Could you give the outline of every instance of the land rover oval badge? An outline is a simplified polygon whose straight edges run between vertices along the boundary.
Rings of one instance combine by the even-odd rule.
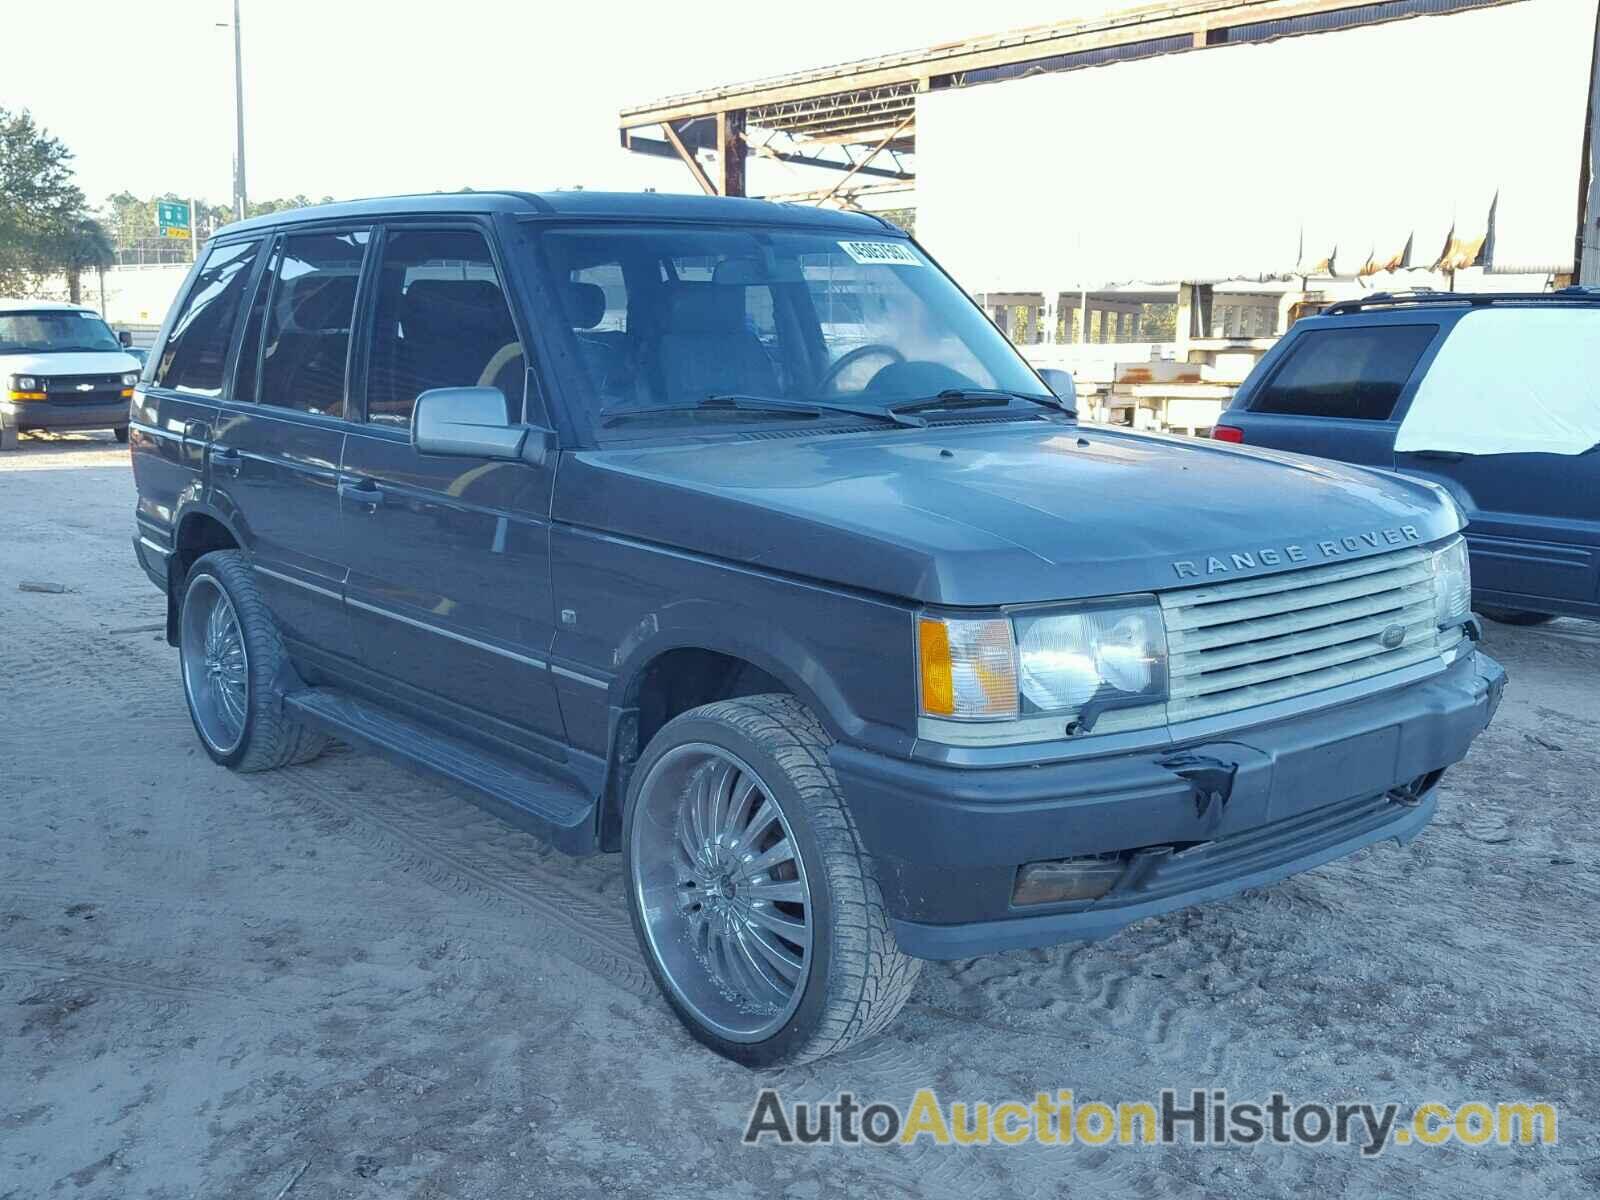
[[[1382,646],[1387,649],[1394,649],[1400,646],[1405,639],[1406,630],[1402,624],[1394,624],[1385,628],[1380,635],[1380,641]]]

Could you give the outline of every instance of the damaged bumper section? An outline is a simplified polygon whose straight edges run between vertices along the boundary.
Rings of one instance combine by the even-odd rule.
[[[920,958],[945,959],[1107,936],[1133,921],[1282,879],[1382,840],[1409,841],[1431,820],[1437,801],[1435,784],[1493,718],[1505,681],[1500,665],[1474,651],[1431,678],[1354,701],[1174,749],[1024,766],[957,768],[883,756],[842,744],[833,747],[833,762],[866,846],[873,855],[901,949]]]

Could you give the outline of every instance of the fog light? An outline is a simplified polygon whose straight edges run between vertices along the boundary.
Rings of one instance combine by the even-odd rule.
[[[1013,905],[1026,905],[1099,899],[1113,888],[1126,869],[1126,859],[1118,853],[1023,864],[1018,870],[1012,900]]]

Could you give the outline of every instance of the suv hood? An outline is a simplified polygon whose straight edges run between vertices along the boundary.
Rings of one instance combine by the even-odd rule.
[[[1444,537],[1461,527],[1459,513],[1441,489],[1397,475],[1296,455],[1056,422],[1029,421],[844,435],[780,434],[706,445],[584,451],[568,455],[557,476],[555,519],[816,580],[932,604],[985,606],[1155,591],[1370,555]]]
[[[142,367],[134,357],[120,351],[92,351],[80,352],[0,354],[0,372],[8,376],[14,374],[54,376],[65,375],[96,375],[142,371]]]

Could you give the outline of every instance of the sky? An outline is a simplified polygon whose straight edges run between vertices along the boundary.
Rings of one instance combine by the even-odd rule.
[[[805,0],[785,6],[725,2],[536,4],[499,0],[243,0],[247,184],[252,198],[331,195],[337,198],[471,187],[695,190],[682,165],[623,152],[618,145],[617,110],[665,95],[1073,17],[1112,7],[1106,0],[999,0],[983,5],[931,0],[915,5],[868,5],[856,0]],[[94,206],[116,190],[148,195],[169,191],[220,203],[231,199],[234,134],[232,0],[79,0],[66,4],[0,0],[0,43],[7,51],[0,75],[0,108],[24,108],[74,152],[78,181]],[[784,178],[762,180],[763,190],[798,190],[829,185],[833,172],[778,167]]]

